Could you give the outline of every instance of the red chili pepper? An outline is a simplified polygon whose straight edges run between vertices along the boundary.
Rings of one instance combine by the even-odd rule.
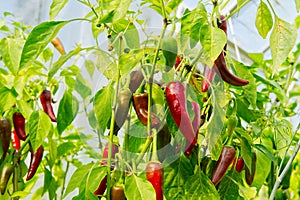
[[[48,90],[44,90],[41,94],[40,96],[40,100],[44,111],[50,118],[52,122],[56,122],[56,117],[54,113],[53,108],[51,104],[52,100],[50,91]]]
[[[176,71],[178,67],[181,62],[181,57],[179,56],[177,56],[176,59],[174,66],[174,67]]]
[[[8,151],[10,143],[11,137],[11,124],[9,119],[7,118],[1,118],[0,121],[0,139],[2,143],[2,148],[3,152],[2,156],[2,160],[4,160]]]
[[[107,176],[105,176],[100,183],[97,189],[94,191],[94,195],[99,196],[101,199],[101,195],[103,195],[107,187]],[[108,153],[109,149],[109,143],[106,143],[102,156],[102,160],[100,166],[103,166],[107,164]],[[118,151],[118,147],[114,144],[112,144],[112,158],[115,158],[115,155]]]
[[[156,200],[163,200],[163,180],[164,174],[163,169],[161,163],[157,162],[149,162],[146,167],[146,174],[147,180],[151,183],[155,190],[156,194]]]
[[[55,37],[51,42],[53,46],[57,49],[60,54],[62,55],[66,54],[62,43],[60,39],[57,37]]]
[[[238,77],[231,73],[227,67],[227,65],[224,56],[224,52],[221,52],[221,53],[215,61],[213,68],[216,72],[222,79],[224,81],[232,85],[237,86],[243,86],[248,84],[250,82],[247,80],[245,80]]]
[[[225,32],[226,36],[227,34],[227,24],[225,20],[224,21],[225,17],[224,15],[220,15],[220,20],[218,22],[218,27]],[[225,52],[227,48],[227,43],[226,43],[223,49],[224,49]]]
[[[148,94],[146,93],[142,94],[134,94],[133,97],[133,105],[137,115],[139,119],[143,125],[147,126],[148,122]],[[151,112],[151,126],[155,128],[159,128],[161,123],[160,119],[154,114],[156,113]]]
[[[33,152],[33,150],[31,147],[31,158],[29,167],[26,179],[26,181],[30,180],[35,174],[42,160],[44,149],[42,145],[35,151],[37,152]]]
[[[228,146],[224,146],[222,150],[221,154],[214,168],[213,174],[212,177],[212,183],[215,185],[217,185],[221,180],[224,176],[228,168],[233,161],[236,153],[234,148]]]
[[[252,159],[251,172],[250,170],[245,164],[245,175],[247,184],[250,185],[253,183],[255,173],[256,169],[256,159],[257,161],[256,153],[253,153],[252,155]]]
[[[18,137],[22,140],[25,141],[27,136],[26,137],[25,126],[25,119],[21,113],[16,112],[16,113],[13,114],[13,120],[14,128]]]
[[[195,132],[193,128],[192,124],[187,111],[186,96],[185,88],[182,83],[178,81],[174,81],[169,83],[166,88],[166,99],[172,116],[177,126],[182,133],[186,138],[188,144],[192,144],[196,136]]]
[[[144,79],[143,73],[140,71],[132,71],[130,74],[130,79],[129,88],[132,93],[133,93],[139,88],[141,84]]]
[[[198,133],[201,123],[200,108],[199,104],[196,102],[192,102],[192,109],[194,112],[194,118],[192,122],[193,129],[195,133],[195,137],[192,143],[193,144],[187,144],[185,154],[189,156],[190,154],[191,156],[192,150],[196,144],[197,143]]]
[[[12,144],[13,148],[17,150],[15,151],[19,151],[20,147],[20,140],[18,136],[17,135],[15,130],[13,130],[11,134]]]
[[[203,75],[204,77],[202,81],[202,92],[207,92],[215,76],[215,70],[206,65],[205,64]]]
[[[243,158],[238,158],[236,165],[236,171],[240,173],[243,169],[244,167],[244,162]]]

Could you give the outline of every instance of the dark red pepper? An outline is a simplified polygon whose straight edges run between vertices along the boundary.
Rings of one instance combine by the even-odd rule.
[[[10,163],[6,163],[3,167],[1,172],[0,183],[0,191],[3,196],[5,192],[7,187],[8,182],[12,174],[13,170],[13,165]]]
[[[147,180],[151,183],[155,190],[156,194],[156,200],[163,200],[163,180],[164,174],[162,165],[158,162],[149,162],[146,167],[146,176]]]
[[[194,112],[194,118],[192,122],[193,129],[195,133],[195,137],[191,145],[187,143],[185,154],[189,156],[192,152],[192,150],[196,144],[197,143],[198,133],[201,123],[200,107],[198,103],[196,102],[192,102],[192,109]]]
[[[204,67],[203,77],[204,75],[202,82],[202,92],[207,92],[215,76],[215,70],[206,65]]]
[[[238,158],[236,165],[236,171],[240,173],[243,169],[244,167],[244,162],[243,158]]]
[[[142,94],[134,94],[133,97],[133,105],[137,115],[139,119],[143,125],[147,126],[148,122],[148,94],[146,93]],[[159,128],[161,123],[160,119],[157,117],[155,113],[151,112],[151,126],[155,128]]]
[[[116,185],[112,187],[111,190],[111,200],[126,200],[124,189],[124,186],[120,185]]]
[[[252,159],[251,172],[250,170],[245,164],[245,176],[247,184],[250,185],[253,183],[255,173],[256,169],[256,161],[257,159],[255,151],[252,155]]]
[[[0,121],[0,139],[2,143],[2,149],[3,151],[2,160],[4,160],[8,151],[10,143],[11,137],[11,124],[9,119],[7,118],[1,118]]]
[[[16,151],[19,151],[20,147],[20,140],[18,136],[17,135],[15,130],[14,129],[11,133],[12,145],[15,150],[16,148]]]
[[[212,183],[215,185],[217,185],[221,180],[224,176],[228,168],[233,161],[236,153],[234,147],[224,146],[222,150],[221,154],[214,168],[214,170],[212,176]]]
[[[224,52],[221,52],[221,53],[215,61],[214,64],[213,68],[216,72],[222,79],[224,81],[232,85],[237,86],[243,86],[248,84],[250,82],[247,80],[245,80],[238,77],[231,73],[227,67],[227,65],[224,56]]]
[[[195,132],[193,128],[192,124],[187,111],[186,96],[185,88],[182,83],[178,81],[174,81],[169,83],[166,88],[166,92],[165,93],[167,102],[172,116],[177,126],[182,133],[185,137],[188,145],[193,143],[196,136]]]
[[[26,181],[30,180],[35,174],[41,162],[43,157],[44,149],[42,145],[35,151],[37,152],[33,152],[33,151],[32,147],[30,150],[31,154],[31,158],[29,167],[26,179]]]
[[[43,91],[40,96],[40,100],[44,111],[50,118],[52,122],[56,122],[56,117],[54,113],[53,108],[51,104],[52,100],[50,91],[48,90],[43,90]]]
[[[100,199],[102,195],[103,195],[107,187],[107,176],[105,176],[100,183],[98,187],[94,192],[94,195],[99,196]],[[109,149],[109,143],[106,143],[102,156],[102,160],[100,166],[103,166],[107,164],[108,153]],[[118,151],[118,147],[114,144],[112,144],[112,158],[115,158],[115,155]]]
[[[141,84],[144,79],[143,73],[140,71],[132,71],[130,74],[130,79],[129,88],[132,93],[133,93],[139,88]]]
[[[27,136],[26,137],[25,126],[25,119],[21,113],[15,112],[13,115],[13,120],[14,128],[18,137],[22,140],[25,141]]]
[[[181,62],[181,57],[179,56],[177,56],[176,59],[174,66],[174,67],[176,71]]]

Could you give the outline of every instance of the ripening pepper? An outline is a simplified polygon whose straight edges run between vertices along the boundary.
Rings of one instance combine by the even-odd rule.
[[[13,165],[10,163],[5,163],[5,164],[2,169],[1,173],[0,182],[0,191],[3,196],[5,192],[7,187],[8,182],[12,174],[13,170]]]
[[[1,118],[0,121],[0,138],[2,145],[3,154],[2,156],[2,160],[4,160],[8,151],[10,143],[11,137],[11,124],[9,119],[7,118]]]
[[[132,93],[133,93],[139,88],[141,84],[144,79],[144,76],[142,72],[140,71],[133,71],[130,73],[130,77],[129,88]]]
[[[139,119],[143,125],[147,126],[148,122],[148,94],[146,93],[142,94],[134,94],[133,97],[133,105],[137,115]],[[158,128],[160,127],[161,122],[160,120],[155,113],[151,112],[151,127]]]
[[[56,48],[58,52],[62,55],[66,54],[65,49],[64,51],[64,47],[60,39],[58,38],[60,37],[55,37],[55,38],[51,40],[52,45]]]
[[[19,151],[20,147],[20,140],[18,136],[17,135],[15,130],[13,130],[11,134],[12,145],[15,150],[16,148],[16,151]]]
[[[126,200],[124,189],[124,186],[122,185],[116,185],[112,187],[111,190],[111,200]]]
[[[251,185],[253,182],[256,169],[256,163],[257,159],[256,154],[254,151],[252,154],[252,159],[251,172],[250,170],[245,164],[245,176],[247,184]]]

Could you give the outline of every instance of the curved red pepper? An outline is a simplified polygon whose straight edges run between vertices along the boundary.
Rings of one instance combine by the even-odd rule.
[[[98,187],[94,192],[94,195],[99,196],[101,199],[101,195],[103,195],[107,187],[107,176],[105,176],[100,183]],[[109,149],[109,143],[106,143],[102,156],[102,160],[100,164],[100,166],[103,166],[107,164],[108,153]],[[112,158],[115,158],[115,154],[118,153],[118,147],[114,144],[112,144]]]
[[[194,140],[196,135],[187,111],[186,99],[186,95],[185,88],[182,83],[178,81],[174,81],[169,83],[166,88],[166,99],[172,116],[177,126],[182,133],[186,138],[187,142],[187,144],[192,144]]]
[[[227,65],[224,56],[224,52],[221,52],[221,53],[215,61],[213,68],[216,72],[222,79],[224,81],[232,85],[237,86],[243,86],[248,84],[250,82],[247,80],[245,80],[238,77],[231,73],[227,67]]]
[[[137,115],[139,119],[143,125],[147,126],[148,122],[148,94],[146,93],[142,94],[137,94],[133,95],[133,105]],[[159,128],[161,123],[160,119],[157,117],[155,113],[151,112],[151,126],[155,128]]]
[[[7,118],[1,118],[0,121],[0,139],[2,142],[2,148],[3,152],[2,156],[2,160],[4,160],[8,151],[10,143],[11,137],[11,124],[9,119]]]
[[[44,149],[42,145],[35,151],[37,152],[33,152],[32,147],[31,150],[31,158],[29,167],[26,179],[26,181],[30,180],[35,174],[42,160]]]
[[[194,112],[194,118],[192,122],[193,129],[195,133],[195,137],[191,145],[187,144],[185,154],[189,156],[192,152],[191,152],[195,145],[196,145],[198,136],[198,132],[201,124],[200,107],[198,103],[196,102],[192,102],[192,109]]]
[[[203,75],[204,77],[202,81],[202,92],[207,92],[215,76],[215,70],[206,65],[205,64]]]
[[[156,200],[163,200],[163,182],[164,172],[161,163],[157,162],[149,162],[146,167],[146,176],[147,180],[151,183],[155,190],[156,194]]]
[[[228,168],[233,161],[236,153],[234,148],[228,146],[224,146],[222,150],[221,154],[214,168],[214,169],[212,177],[212,183],[215,185],[219,183],[224,176]]]
[[[13,148],[17,150],[15,151],[19,151],[20,147],[20,140],[18,136],[17,135],[15,130],[13,130],[11,134],[12,144]]]
[[[24,141],[25,141],[27,136],[26,137],[25,126],[25,119],[21,113],[16,112],[16,113],[13,114],[13,122],[16,133],[19,138],[20,139]]]
[[[50,118],[52,122],[56,122],[56,117],[54,113],[53,108],[51,104],[52,100],[50,91],[49,90],[45,90],[41,93],[40,98],[40,100],[44,111]]]

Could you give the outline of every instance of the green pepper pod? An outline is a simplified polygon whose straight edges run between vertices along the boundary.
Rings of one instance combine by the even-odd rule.
[[[252,155],[252,159],[251,172],[250,170],[247,166],[246,164],[245,167],[245,176],[247,184],[250,185],[253,183],[255,173],[256,169],[256,161],[257,159],[255,151]]]
[[[10,163],[6,163],[3,168],[1,173],[0,182],[0,191],[2,195],[5,193],[7,186],[9,180],[12,174],[13,170],[13,165]]]
[[[1,118],[0,121],[0,138],[2,145],[3,152],[2,159],[4,160],[8,151],[10,143],[11,137],[11,124],[9,119],[5,118]]]

